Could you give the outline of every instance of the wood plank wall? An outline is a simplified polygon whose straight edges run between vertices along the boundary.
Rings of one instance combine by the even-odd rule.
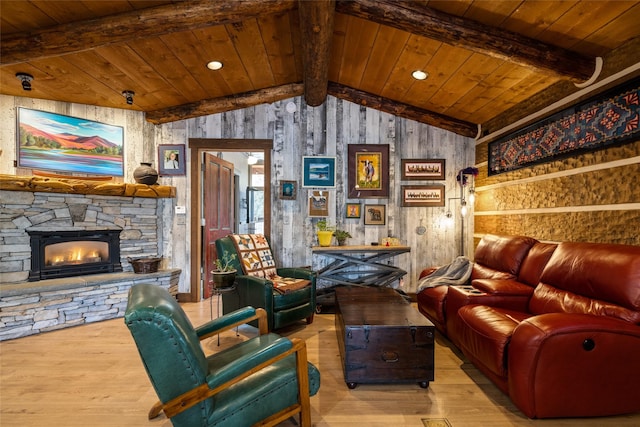
[[[640,245],[640,187],[637,182],[640,177],[640,140],[621,146],[597,151],[489,177],[487,175],[488,141],[476,146],[476,157],[480,172],[477,182],[477,199],[475,207],[475,242],[487,233],[528,235],[544,241],[581,241]]]
[[[88,118],[125,127],[125,182],[133,182],[133,170],[143,161],[152,161],[157,166],[157,147],[161,144],[188,144],[189,138],[267,138],[273,140],[272,165],[272,225],[271,236],[276,258],[281,265],[318,265],[311,252],[311,246],[316,244],[314,219],[308,218],[308,190],[300,188],[302,175],[301,160],[303,155],[335,156],[338,170],[337,187],[330,191],[330,222],[347,229],[353,236],[349,244],[368,244],[388,236],[396,236],[412,248],[411,253],[399,256],[394,263],[408,272],[402,289],[413,293],[420,272],[424,267],[449,263],[461,252],[459,201],[453,199],[454,224],[443,221],[446,208],[407,208],[401,206],[400,189],[402,184],[445,183],[446,199],[460,197],[455,178],[457,171],[474,164],[475,147],[473,140],[446,131],[330,97],[319,107],[308,107],[300,97],[240,110],[156,126],[145,121],[143,114],[134,111],[111,109],[18,97],[0,96],[1,139],[3,152],[0,156],[0,174],[31,174],[29,170],[19,170],[13,167],[15,156],[15,107],[20,106]],[[191,260],[189,237],[191,228],[189,216],[174,214],[175,205],[190,206],[192,176],[160,177],[159,183],[176,187],[177,196],[163,211],[164,218],[158,253],[165,258],[166,267],[181,268],[180,292],[189,292],[191,281],[188,266]],[[384,199],[346,199],[348,144],[390,144],[390,195]],[[446,181],[401,181],[401,162],[403,158],[440,158],[446,160]],[[387,220],[385,226],[364,226],[363,219],[345,219],[346,202],[387,205]],[[281,200],[277,197],[280,180],[296,180],[299,185],[296,201]],[[468,254],[473,245],[473,215],[465,219],[464,245]],[[290,101],[296,104],[296,113],[288,113],[285,107]],[[428,231],[423,235],[417,235],[416,230],[422,224]]]
[[[317,219],[308,217],[308,194],[312,189],[302,188],[302,156],[318,155],[336,157],[337,188],[329,190],[330,206],[329,222],[349,231],[353,237],[347,244],[369,244],[388,236],[396,236],[412,248],[411,253],[399,256],[394,263],[407,271],[403,289],[408,292],[415,292],[416,279],[424,267],[451,262],[460,252],[460,218],[457,214],[453,225],[447,225],[443,220],[446,208],[407,208],[401,206],[400,189],[401,184],[444,183],[448,198],[459,197],[459,190],[454,179],[458,170],[474,164],[474,141],[446,131],[330,97],[319,107],[307,107],[301,97],[275,103],[187,120],[189,138],[267,138],[273,140],[272,167],[272,221],[271,240],[277,261],[282,265],[322,267],[322,261],[313,257],[310,247],[316,244],[314,225]],[[347,199],[348,177],[347,163],[348,144],[390,144],[389,190],[389,199]],[[401,181],[401,162],[402,158],[442,158],[446,160],[446,181]],[[345,219],[345,203],[387,204],[387,220],[385,226],[365,226],[362,219]],[[280,180],[293,180],[298,182],[298,195],[296,200],[281,200],[277,197]],[[473,218],[467,217],[465,227],[465,245],[469,251],[473,243],[472,228]],[[296,113],[288,113],[285,107],[290,101],[296,105]],[[415,230],[422,224],[428,229],[424,235],[418,235]]]

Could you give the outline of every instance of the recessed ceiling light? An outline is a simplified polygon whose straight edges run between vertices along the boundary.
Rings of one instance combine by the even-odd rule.
[[[417,71],[413,71],[412,76],[417,80],[425,80],[428,76],[429,75],[425,72],[420,70],[415,70]]]
[[[211,69],[212,70],[218,70],[222,68],[223,66],[222,62],[218,61],[212,61],[208,63],[207,64],[207,68]]]

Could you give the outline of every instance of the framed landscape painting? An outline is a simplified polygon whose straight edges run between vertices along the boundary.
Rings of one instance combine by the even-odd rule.
[[[17,147],[18,167],[69,173],[80,173],[92,175],[124,176],[124,160],[123,155],[124,127],[111,125],[85,119],[19,107],[17,113]]]
[[[302,187],[310,188],[311,187],[334,188],[336,181],[336,176],[335,157],[309,156],[303,156],[303,180]]]

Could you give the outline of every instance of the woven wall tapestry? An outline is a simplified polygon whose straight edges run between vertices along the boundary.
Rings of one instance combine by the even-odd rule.
[[[633,141],[640,137],[640,80],[636,80],[576,106],[572,107],[517,132],[495,141],[489,144],[488,175],[494,175],[533,165],[611,146]]]

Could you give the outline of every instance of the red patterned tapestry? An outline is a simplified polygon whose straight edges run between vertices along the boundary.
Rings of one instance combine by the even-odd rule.
[[[640,114],[640,79],[574,107],[568,109],[515,133],[489,144],[488,174],[493,175],[577,154],[582,151],[591,151],[635,140],[640,136],[639,122]]]

